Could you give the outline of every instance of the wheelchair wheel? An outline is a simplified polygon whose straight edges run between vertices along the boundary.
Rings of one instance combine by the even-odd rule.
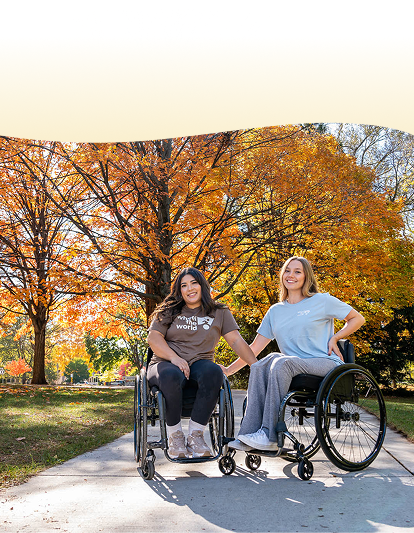
[[[151,459],[146,459],[144,463],[141,468],[142,475],[145,480],[151,480],[154,476],[155,472],[155,468],[154,461]]]
[[[384,400],[378,385],[369,372],[358,365],[341,365],[329,374],[324,380],[318,393],[315,412],[316,430],[321,446],[329,460],[337,467],[349,471],[356,471],[364,469],[376,458],[384,441],[386,428],[386,412]]]
[[[139,463],[140,457],[141,435],[142,420],[141,419],[142,415],[141,402],[141,392],[140,377],[135,375],[134,392],[134,453],[135,461]]]
[[[225,377],[223,384],[224,410],[224,436],[230,438],[234,436],[234,411],[229,381]],[[217,405],[210,419],[209,424],[210,438],[213,450],[216,455],[219,451],[219,406]],[[226,455],[228,447],[223,445],[222,453]]]
[[[151,479],[146,477],[145,476],[146,468],[146,464],[148,464],[147,456],[148,448],[147,450],[148,410],[148,390],[146,376],[145,372],[141,372],[140,381],[139,379],[140,387],[140,409],[141,413],[140,420],[140,436],[138,437],[139,443],[139,454],[140,458],[142,475],[146,479]]]
[[[219,468],[221,472],[225,475],[231,475],[234,471],[236,467],[236,464],[234,458],[228,455],[225,455],[220,458],[219,463]]]
[[[319,440],[317,436],[315,424],[314,409],[313,407],[309,408],[302,404],[298,403],[290,402],[285,409],[285,422],[288,430],[297,440],[302,445],[301,455],[308,459],[314,456],[320,448]],[[297,461],[297,450],[289,450],[280,456],[284,459],[293,462]]]
[[[306,481],[310,479],[312,477],[314,469],[313,470],[313,465],[309,460],[305,459],[304,460],[300,460],[298,464],[298,474],[301,479]]]
[[[245,460],[245,466],[251,470],[255,470],[259,468],[261,464],[261,457],[258,455],[251,454],[247,454]]]

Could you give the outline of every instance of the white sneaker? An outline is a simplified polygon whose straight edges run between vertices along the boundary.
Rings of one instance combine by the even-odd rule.
[[[188,454],[187,449],[185,443],[185,439],[184,435],[182,431],[178,430],[170,435],[168,441],[168,453],[170,457],[174,459],[181,458],[188,458]]]
[[[256,449],[263,450],[278,450],[277,442],[271,442],[262,428],[257,431],[257,432],[249,434],[241,435],[238,436],[239,440],[244,443]]]
[[[250,446],[242,442],[238,439],[235,439],[228,444],[228,447],[234,449],[242,451],[249,451],[255,449]]]
[[[188,436],[187,441],[187,451],[189,456],[194,458],[203,457],[211,457],[211,452],[204,439],[203,431],[199,430],[193,430],[193,432]]]

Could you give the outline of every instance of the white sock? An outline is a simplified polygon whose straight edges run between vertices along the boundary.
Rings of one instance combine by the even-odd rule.
[[[203,425],[202,425],[190,419],[189,424],[188,435],[192,434],[192,432],[196,430],[201,430],[204,434],[205,427],[207,426]]]
[[[166,426],[167,428],[167,432],[169,436],[176,432],[177,431],[182,431],[181,420],[179,423],[173,426]]]

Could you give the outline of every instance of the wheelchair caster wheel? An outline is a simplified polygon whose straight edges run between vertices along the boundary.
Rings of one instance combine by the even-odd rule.
[[[259,455],[255,455],[247,454],[245,460],[245,465],[251,470],[255,470],[259,468],[261,464],[261,458]]]
[[[311,479],[311,478],[313,474],[313,465],[310,461],[306,460],[300,460],[298,466],[298,474],[301,479],[306,481],[307,480]]]
[[[222,457],[221,457],[219,461],[219,468],[222,473],[226,475],[229,475],[233,473],[236,467],[236,465],[235,460],[230,456],[226,455]]]
[[[141,468],[142,475],[145,480],[150,480],[154,477],[155,471],[155,466],[153,460],[149,460],[145,462],[145,463]]]

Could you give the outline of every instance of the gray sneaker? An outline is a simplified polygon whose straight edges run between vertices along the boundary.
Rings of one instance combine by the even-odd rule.
[[[168,453],[170,457],[174,459],[179,458],[187,458],[188,456],[187,447],[186,449],[184,433],[179,430],[170,435],[168,441]]]
[[[195,430],[188,436],[187,443],[187,448],[188,454],[194,458],[203,457],[211,457],[211,452],[204,439],[203,431],[199,430]]]

